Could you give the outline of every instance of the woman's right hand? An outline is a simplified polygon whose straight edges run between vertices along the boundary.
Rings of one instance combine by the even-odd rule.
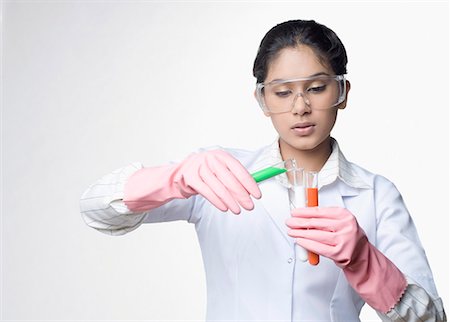
[[[194,153],[178,164],[140,169],[129,178],[124,189],[124,202],[131,211],[135,212],[149,210],[159,206],[175,198],[188,198],[193,195],[200,194],[222,211],[230,210],[236,214],[240,213],[241,207],[247,210],[252,210],[254,205],[250,195],[258,199],[262,196],[258,186],[253,178],[240,162],[228,153],[222,150],[212,150],[207,152]]]

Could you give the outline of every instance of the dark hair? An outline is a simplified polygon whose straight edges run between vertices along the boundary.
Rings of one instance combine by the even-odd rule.
[[[253,73],[258,82],[263,82],[267,76],[268,66],[277,55],[281,49],[288,47],[295,47],[299,45],[307,45],[316,53],[321,61],[330,66],[336,75],[347,74],[346,68],[347,60],[346,50],[337,35],[331,29],[312,20],[292,20],[278,24],[268,31],[261,42],[254,62]]]

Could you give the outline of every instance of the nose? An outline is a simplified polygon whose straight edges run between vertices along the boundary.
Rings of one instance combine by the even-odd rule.
[[[292,107],[291,111],[295,114],[299,114],[302,115],[311,111],[310,103],[308,99],[309,98],[306,98],[304,94],[300,92],[301,93],[296,94],[293,100]],[[301,99],[298,98],[301,97]]]

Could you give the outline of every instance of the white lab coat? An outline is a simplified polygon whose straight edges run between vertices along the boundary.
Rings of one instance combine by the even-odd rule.
[[[104,191],[97,191],[92,187],[82,196],[82,211],[87,223],[98,230],[113,234],[122,234],[136,228],[142,223],[151,223],[178,220],[185,220],[194,224],[201,248],[207,283],[207,321],[221,320],[242,321],[291,321],[295,318],[304,321],[359,321],[359,314],[364,302],[348,283],[341,269],[330,260],[321,256],[320,265],[314,266],[296,260],[294,239],[288,236],[285,221],[290,215],[287,187],[282,182],[286,179],[281,176],[259,183],[263,198],[254,201],[255,207],[251,212],[243,210],[241,214],[223,213],[199,195],[186,199],[176,199],[139,217],[135,214],[131,215],[122,201],[124,181],[135,169],[116,172],[115,176],[120,186],[107,198]],[[321,170],[322,185],[319,190],[319,206],[335,206],[347,208],[355,216],[371,242],[392,261],[407,277],[409,281],[419,285],[442,307],[433,280],[432,274],[412,220],[399,193],[393,184],[385,178],[371,173],[345,160],[336,143],[337,151],[334,155],[339,159],[339,173],[337,177],[326,173],[326,166]],[[273,144],[254,152],[239,150],[226,150],[233,155],[252,173],[280,161],[279,151]],[[97,208],[113,209],[115,213],[110,219]],[[101,198],[102,206],[96,205],[95,196],[96,192]],[[113,175],[104,182],[111,182]]]

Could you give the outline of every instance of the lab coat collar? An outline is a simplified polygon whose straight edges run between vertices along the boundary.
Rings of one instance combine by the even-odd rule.
[[[359,189],[370,189],[373,187],[356,173],[351,163],[347,160],[339,147],[338,142],[333,138],[331,138],[332,142],[332,153],[322,168],[319,173],[319,189],[324,186],[331,184],[336,180],[340,180],[342,184],[339,185],[339,190],[342,197],[359,195]]]
[[[322,168],[319,173],[319,189],[324,186],[331,184],[338,179],[344,183],[338,186],[342,196],[348,196],[357,195],[359,189],[371,189],[372,187],[369,183],[365,182],[364,179],[355,172],[350,162],[347,160],[339,147],[338,142],[332,137],[332,153]],[[260,169],[277,163],[283,161],[281,155],[279,145],[279,137],[274,142],[266,147],[257,163]],[[289,186],[286,176],[276,176],[276,180],[285,187]]]

